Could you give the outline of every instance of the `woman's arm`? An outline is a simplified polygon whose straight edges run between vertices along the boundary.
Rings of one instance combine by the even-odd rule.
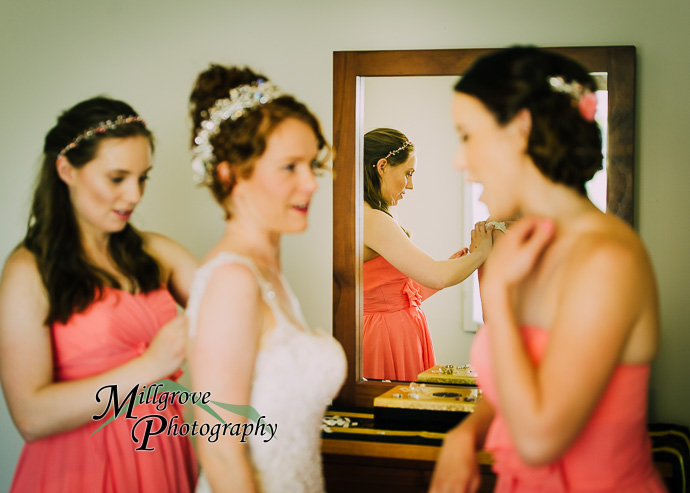
[[[48,310],[48,302],[33,255],[21,247],[8,258],[0,282],[0,379],[12,418],[24,440],[30,441],[76,428],[89,422],[104,410],[105,404],[96,402],[95,396],[98,389],[109,384],[128,391],[138,384],[147,384],[173,373],[183,361],[186,324],[182,317],[175,318],[163,328],[144,354],[121,366],[96,376],[74,381],[54,382],[51,330],[44,323]]]
[[[159,263],[162,267],[164,274],[164,279],[168,289],[180,306],[186,307],[189,294],[189,290],[193,277],[194,273],[200,264],[193,255],[180,244],[165,236],[155,233],[147,232],[143,234],[146,247]]]
[[[435,466],[430,489],[430,493],[475,493],[480,485],[480,474],[477,453],[483,446],[490,425],[493,418],[493,410],[490,405],[485,399],[481,399],[478,403],[474,413],[468,417],[459,425],[447,433],[440,453]]]
[[[538,368],[532,363],[519,333],[516,298],[518,282],[531,273],[541,253],[552,237],[554,227],[534,219],[524,219],[515,225],[496,248],[486,268],[482,282],[482,299],[486,306],[485,319],[489,330],[494,371],[499,398],[517,451],[525,462],[532,465],[543,465],[558,459],[576,439],[597,405],[616,367],[620,362],[632,332],[639,323],[642,311],[648,310],[650,300],[655,299],[654,282],[648,262],[636,249],[625,242],[601,235],[578,244],[567,259],[562,276],[555,288],[559,294],[547,350]]]
[[[469,254],[446,260],[435,260],[420,249],[408,238],[397,223],[385,213],[364,207],[364,240],[365,246],[375,251],[382,256],[397,269],[414,280],[429,288],[440,289],[457,284],[465,279],[485,261],[491,249],[491,236],[492,228],[484,228],[483,223],[478,223],[472,233],[473,240]]]
[[[211,392],[212,400],[235,405],[250,405],[254,366],[265,321],[259,285],[255,276],[245,265],[229,264],[220,267],[215,271],[207,287],[200,307],[196,333],[189,346],[189,358],[193,391]],[[242,443],[236,438],[230,437],[212,443],[206,440],[198,440],[198,451],[201,465],[214,493],[230,491],[256,492],[256,486],[248,456],[247,443]],[[201,426],[207,422],[211,427],[218,421],[206,412],[195,407],[195,417]],[[246,418],[215,408],[227,423],[246,422]]]

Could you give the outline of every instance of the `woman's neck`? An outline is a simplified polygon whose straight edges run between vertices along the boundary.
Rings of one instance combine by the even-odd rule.
[[[579,217],[598,211],[589,199],[567,185],[552,182],[540,174],[532,178],[527,186],[523,187],[521,211],[522,215],[535,215],[553,220],[557,226],[569,224]]]
[[[110,262],[110,255],[109,248],[110,234],[101,232],[95,233],[91,233],[80,227],[80,237],[85,256],[97,265],[99,265],[104,261]]]
[[[232,218],[226,221],[225,230],[221,239],[212,251],[219,250],[229,250],[254,259],[256,263],[272,271],[280,272],[280,235],[261,228],[253,222],[242,221],[240,218]]]

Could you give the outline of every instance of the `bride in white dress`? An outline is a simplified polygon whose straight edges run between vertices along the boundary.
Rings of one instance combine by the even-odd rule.
[[[193,391],[210,392],[212,401],[236,405],[251,405],[262,417],[267,426],[243,443],[240,436],[221,435],[216,442],[197,436],[197,448],[202,470],[197,492],[321,492],[324,488],[320,452],[320,425],[325,409],[342,385],[345,375],[345,358],[341,346],[329,335],[308,329],[297,301],[280,270],[280,234],[302,232],[307,226],[307,214],[311,198],[317,187],[315,174],[326,146],[318,121],[304,105],[283,94],[272,84],[250,70],[213,65],[198,77],[189,102],[194,125],[193,146],[193,168],[198,181],[208,186],[226,214],[225,229],[219,242],[211,249],[193,281],[187,311],[190,323],[189,360]],[[195,419],[200,427],[219,424],[219,420],[195,405]],[[214,407],[226,423],[257,424],[243,417]]]

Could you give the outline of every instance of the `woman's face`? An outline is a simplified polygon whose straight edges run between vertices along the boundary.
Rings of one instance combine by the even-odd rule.
[[[121,138],[105,138],[99,144],[95,158],[80,168],[75,168],[63,157],[59,158],[57,163],[59,176],[68,186],[70,197],[78,223],[83,232],[97,234],[118,232],[124,228],[142,197],[147,176],[151,168],[151,150],[150,141],[144,136]]]
[[[416,170],[417,160],[414,152],[410,152],[408,159],[403,163],[397,166],[392,166],[387,163],[379,170],[381,178],[381,192],[389,207],[394,206],[402,199],[407,190],[413,190],[413,175]]]
[[[519,208],[518,200],[520,187],[520,172],[526,148],[526,140],[517,119],[505,125],[501,126],[478,98],[462,93],[455,92],[452,104],[452,115],[460,141],[456,155],[455,164],[456,169],[466,172],[466,181],[483,184],[483,191],[479,199],[486,204],[492,216],[502,218],[513,217]]]
[[[269,231],[279,233],[293,233],[305,230],[308,223],[307,216],[312,196],[317,188],[314,167],[318,152],[318,141],[311,127],[302,121],[294,118],[289,118],[278,124],[267,140],[266,149],[256,162],[252,174],[248,179],[239,179],[231,195],[232,215],[251,220],[260,227]]]

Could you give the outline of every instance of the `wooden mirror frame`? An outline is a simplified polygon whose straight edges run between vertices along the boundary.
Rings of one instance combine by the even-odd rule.
[[[372,407],[374,398],[395,384],[377,381],[363,381],[361,376],[362,306],[361,280],[362,272],[362,224],[363,194],[358,159],[357,127],[358,87],[362,76],[461,76],[477,58],[497,49],[445,49],[441,50],[368,51],[349,51],[333,52],[333,143],[335,148],[333,198],[333,335],[342,345],[346,354],[348,366],[347,378],[335,403],[341,406]],[[604,46],[600,47],[576,47],[544,48],[575,59],[592,72],[606,72],[608,93],[607,211],[614,213],[632,225],[634,212],[634,119],[635,97],[635,46]]]

